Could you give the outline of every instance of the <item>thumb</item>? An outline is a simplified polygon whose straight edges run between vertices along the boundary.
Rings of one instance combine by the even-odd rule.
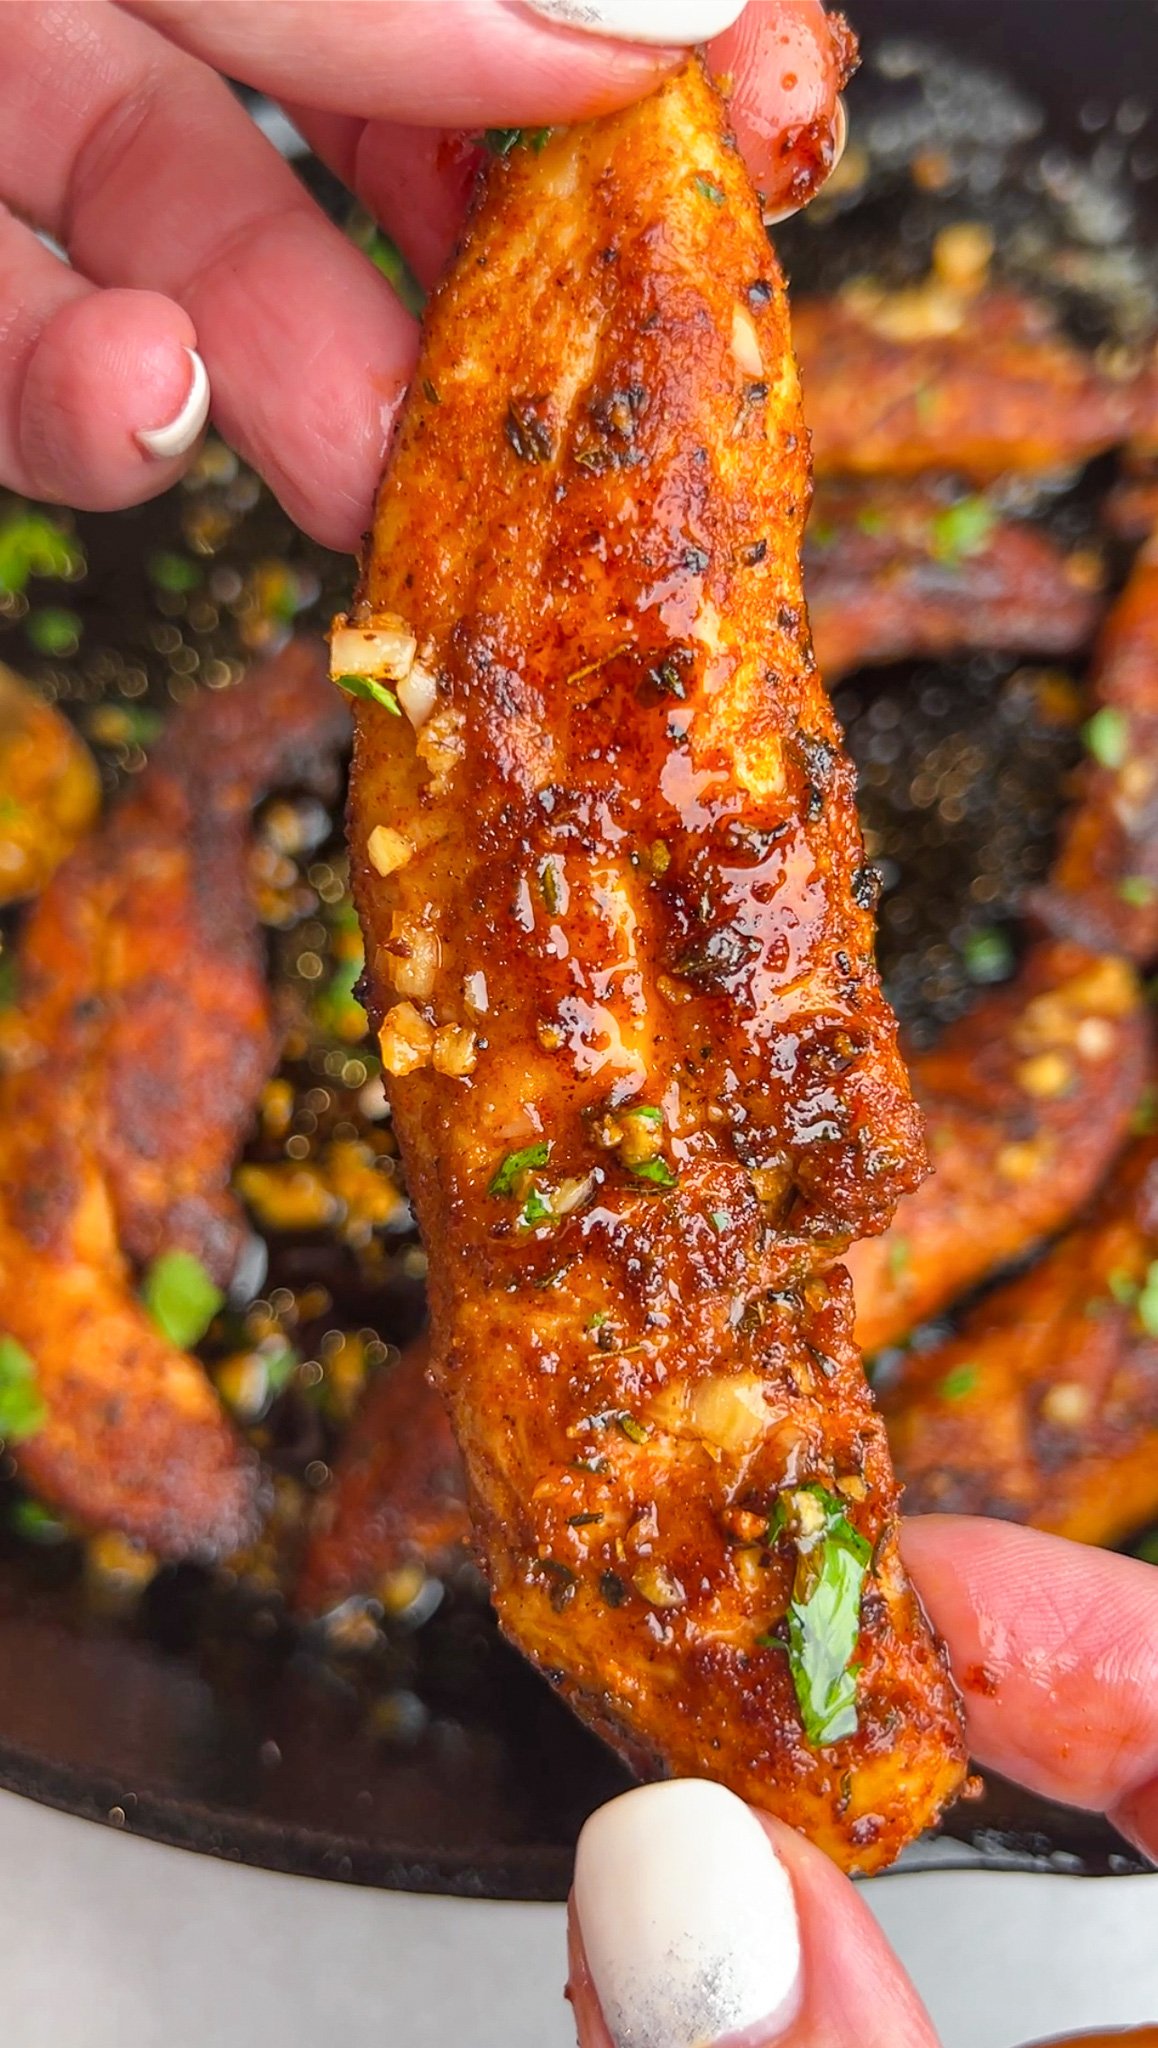
[[[645,1786],[624,1795],[590,1817],[580,1837],[569,1914],[570,1984],[581,2048],[824,2048],[938,2048],[930,2020],[866,1906],[848,1881],[824,1855],[789,1828],[752,1810],[721,1786],[697,1779]]]

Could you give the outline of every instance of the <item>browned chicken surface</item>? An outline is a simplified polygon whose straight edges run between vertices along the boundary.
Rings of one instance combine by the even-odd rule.
[[[909,294],[890,295],[855,286],[836,298],[802,300],[794,305],[794,329],[817,475],[914,476],[924,472],[951,473],[983,485],[1009,472],[1038,473],[1068,469],[1127,438],[1137,402],[1131,385],[1110,380],[1056,328],[1049,309],[1006,290],[991,289],[978,296],[938,296],[914,313]]]
[[[374,1015],[405,1165],[429,1252],[434,1364],[465,1456],[474,1520],[502,1626],[573,1706],[641,1769],[712,1775],[806,1830],[847,1868],[876,1869],[938,1813],[964,1775],[958,1700],[899,1560],[895,1492],[884,1439],[852,1340],[851,1289],[832,1262],[853,1235],[882,1228],[922,1169],[919,1127],[873,965],[872,892],[855,817],[852,772],[810,651],[798,560],[809,473],[782,285],[717,100],[694,63],[636,109],[514,150],[491,174],[452,273],[431,305],[420,367],[380,499],[366,576],[352,622],[334,633],[334,666],[379,700],[358,703],[350,834]]]
[[[909,1510],[982,1513],[1028,1523],[1082,1541],[1109,1546],[1124,1540],[1158,1513],[1158,1141],[1150,1136],[1132,1145],[1088,1221],[1071,1230],[1033,1270],[984,1299],[952,1340],[924,1354],[909,1354],[899,1380],[884,1398],[890,1439]]]
[[[1095,711],[1086,730],[1090,757],[1081,772],[1076,799],[1063,832],[1061,847],[1040,906],[1050,923],[1091,943],[1120,949],[1142,964],[1158,955],[1158,538],[1151,538],[1139,553],[1125,589],[1111,611],[1100,638],[1091,679]]]
[[[0,662],[0,906],[35,894],[92,824],[100,808],[100,785],[96,766],[82,740],[64,716],[5,665]]]
[[[424,1338],[413,1343],[396,1362],[377,1373],[344,1437],[330,1487],[320,1500],[296,1589],[296,1605],[307,1614],[328,1614],[352,1596],[375,1596],[389,1612],[405,1607],[420,1589],[425,1576],[441,1577],[457,1569],[467,1555],[471,1535],[460,1456],[443,1399],[427,1376],[429,1348]]]
[[[902,1199],[889,1232],[852,1247],[847,1255],[857,1307],[856,1338],[867,1353],[898,1340],[1002,1265],[1021,1257],[1071,1219],[1091,1196],[1125,1138],[1149,1072],[1150,1020],[1133,969],[1118,957],[1091,954],[1077,944],[1043,940],[1031,948],[1016,979],[982,999],[941,1037],[934,1049],[914,1055],[909,1069],[925,1117],[933,1172],[920,1188]]]
[[[892,484],[886,480],[862,486],[828,484],[817,492],[806,533],[805,582],[815,651],[822,674],[830,685],[847,671],[867,665],[986,649],[1057,655],[1071,653],[1090,639],[1100,605],[1086,555],[1067,552],[1041,529],[1000,517],[984,498],[955,496],[940,484]]]
[[[9,1067],[0,1082],[0,1336],[31,1364],[41,1422],[15,1446],[19,1472],[44,1500],[90,1525],[116,1527],[164,1555],[222,1555],[251,1532],[260,1494],[255,1464],[225,1420],[200,1366],[167,1338],[137,1300],[129,1262],[184,1248],[219,1285],[230,1278],[245,1225],[228,1189],[229,1170],[278,1045],[247,869],[252,803],[270,785],[315,778],[320,758],[332,758],[346,722],[312,645],[298,642],[236,689],[197,699],[174,715],[145,772],[98,832],[61,867],[30,916],[20,951],[20,1010],[6,1033]]]

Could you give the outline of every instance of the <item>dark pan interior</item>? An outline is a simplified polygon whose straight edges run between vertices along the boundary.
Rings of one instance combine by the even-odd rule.
[[[43,1801],[176,1844],[273,1868],[407,1889],[481,1896],[561,1899],[566,1894],[574,1836],[586,1813],[627,1782],[619,1767],[502,1643],[475,1602],[450,1600],[425,1628],[394,1637],[369,1664],[325,1659],[265,1605],[241,1608],[193,1571],[164,1573],[129,1613],[96,1605],[59,1555],[0,1538],[0,1784]],[[1012,78],[1045,108],[1050,133],[1090,154],[1090,106],[1115,110],[1158,73],[1158,7],[1149,0],[1116,0],[1101,10],[1062,0],[906,0],[866,0],[853,11],[870,50],[883,34],[928,34],[933,13],[939,42]],[[958,1809],[934,1860],[1100,1873],[1138,1869],[1138,1859],[1099,1819],[1057,1809],[991,1781],[981,1802]],[[116,557],[135,560],[169,540],[165,504],[117,522],[88,523],[92,554],[108,556],[106,586],[116,592]],[[1158,178],[1149,183],[1142,163],[1138,203],[1158,217]],[[785,240],[790,265],[804,246],[796,229]],[[1158,151],[1151,122],[1141,141]]]

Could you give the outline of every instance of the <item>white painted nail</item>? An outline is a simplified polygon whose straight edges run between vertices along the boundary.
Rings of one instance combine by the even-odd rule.
[[[837,96],[833,116],[833,156],[827,171],[825,182],[832,177],[845,152],[847,144],[849,128],[846,106],[843,96]],[[766,226],[773,226],[791,217],[801,209],[795,205],[779,210],[764,209],[763,218]],[[817,190],[824,189],[822,184]]]
[[[613,1801],[589,1818],[578,1841],[573,1900],[591,1977],[614,2048],[704,2048],[738,2034],[771,2040],[794,2018],[800,1995],[801,1945],[791,1881],[755,1816],[735,1795],[711,1781],[677,1780],[638,1788]]]
[[[747,0],[524,0],[535,12],[561,25],[618,40],[674,47],[689,46],[710,40],[732,25],[742,12]]]
[[[210,388],[208,374],[203,360],[197,350],[185,348],[191,364],[191,380],[188,393],[179,411],[171,421],[157,429],[137,430],[136,439],[145,452],[159,460],[168,460],[184,454],[193,447],[205,426],[210,408]]]

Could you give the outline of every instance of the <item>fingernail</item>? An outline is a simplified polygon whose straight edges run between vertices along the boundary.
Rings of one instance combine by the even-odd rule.
[[[185,348],[191,364],[191,381],[187,395],[179,411],[171,421],[157,428],[138,430],[135,438],[146,453],[160,460],[168,460],[184,454],[195,444],[207,421],[210,405],[210,385],[204,361],[195,349]]]
[[[641,1787],[613,1801],[589,1818],[578,1841],[573,1900],[588,1969],[614,2048],[708,2048],[738,2034],[773,2040],[798,2009],[801,1962],[800,1936],[791,1882],[758,1820],[736,1796],[710,1781],[682,1780]]]
[[[748,0],[524,0],[538,14],[567,27],[620,40],[677,47],[709,41],[731,26],[743,11]]]
[[[848,137],[848,116],[843,96],[838,96],[835,103],[832,120],[832,154],[821,183],[812,186],[805,199],[798,204],[777,210],[765,209],[762,214],[766,226],[773,226],[791,217],[822,190],[835,171],[845,153]]]

